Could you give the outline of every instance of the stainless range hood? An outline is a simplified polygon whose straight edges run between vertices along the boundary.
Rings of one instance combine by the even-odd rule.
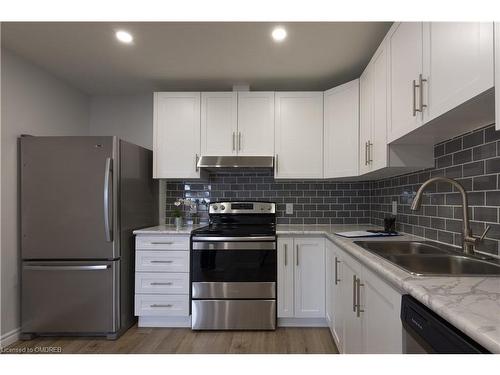
[[[201,156],[198,161],[197,166],[200,168],[268,168],[274,168],[274,158],[271,156]]]

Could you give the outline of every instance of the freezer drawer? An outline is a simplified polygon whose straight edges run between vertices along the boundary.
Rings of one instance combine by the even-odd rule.
[[[51,334],[105,334],[117,331],[119,312],[118,295],[119,261],[108,261],[100,262],[78,261],[64,262],[53,261],[49,262],[23,262],[22,271],[22,333]]]

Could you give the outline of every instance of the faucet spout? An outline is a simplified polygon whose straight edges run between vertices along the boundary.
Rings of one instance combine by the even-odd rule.
[[[461,195],[462,207],[462,242],[462,248],[464,253],[469,254],[474,254],[474,246],[478,244],[484,237],[489,229],[488,226],[480,238],[473,236],[470,228],[468,199],[466,191],[460,183],[455,180],[445,177],[433,177],[423,183],[418,190],[411,205],[411,210],[415,211],[421,207],[423,192],[430,184],[440,182],[445,182],[449,183],[455,187]]]

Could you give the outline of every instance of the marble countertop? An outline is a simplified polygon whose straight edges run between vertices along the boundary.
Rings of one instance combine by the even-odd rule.
[[[169,235],[173,234],[175,235],[182,234],[189,235],[192,230],[209,225],[207,224],[185,225],[178,229],[177,229],[175,225],[162,224],[162,225],[135,230],[134,229],[133,234],[137,234],[141,235],[146,234]]]
[[[367,225],[277,225],[277,235],[317,235],[326,237],[336,244],[354,258],[404,293],[408,293],[483,346],[494,353],[500,353],[500,277],[429,277],[415,276],[354,244],[355,239],[346,238],[335,235],[335,232],[339,232],[355,230],[362,230],[378,227]],[[189,234],[192,230],[205,225],[182,227],[179,231],[172,225],[160,225],[160,226],[136,230],[133,234]],[[423,240],[422,238],[411,235],[404,235],[395,237],[371,237],[370,240],[379,241]]]

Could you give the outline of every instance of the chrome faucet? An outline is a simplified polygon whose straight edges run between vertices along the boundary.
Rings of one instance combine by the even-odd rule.
[[[470,226],[468,208],[469,210],[467,194],[465,190],[461,184],[455,180],[444,177],[433,177],[423,183],[417,192],[411,205],[411,210],[418,210],[421,205],[423,192],[428,185],[437,182],[447,182],[455,186],[461,195],[463,215],[462,222],[463,233],[462,236],[462,248],[464,253],[468,255],[474,255],[474,246],[478,245],[483,240],[490,228],[488,225],[482,235],[478,237],[473,235]]]

